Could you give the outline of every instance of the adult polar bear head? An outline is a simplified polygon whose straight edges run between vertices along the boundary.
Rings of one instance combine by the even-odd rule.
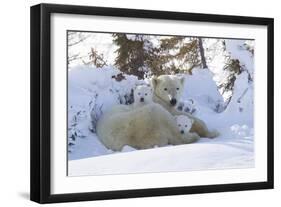
[[[175,106],[178,102],[181,96],[184,86],[184,77],[180,77],[172,75],[160,75],[162,76],[152,78],[152,83],[154,91],[154,96],[155,96],[160,99],[166,103],[172,105],[170,106]]]

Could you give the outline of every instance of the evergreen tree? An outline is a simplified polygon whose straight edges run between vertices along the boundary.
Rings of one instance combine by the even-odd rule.
[[[192,73],[192,69],[200,65],[201,63],[200,57],[199,54],[199,42],[198,38],[191,38],[187,37],[175,36],[176,37],[162,39],[160,47],[163,54],[166,66],[170,68],[170,70],[171,70],[177,73],[178,72],[183,72],[188,71],[186,72]],[[170,72],[169,69],[168,72]]]
[[[222,95],[227,92],[229,93],[229,97],[226,101],[226,105],[228,105],[232,99],[234,91],[235,82],[240,76],[243,73],[247,74],[247,83],[244,84],[244,87],[246,87],[245,91],[247,91],[249,86],[252,84],[253,80],[253,75],[251,71],[251,68],[247,68],[247,67],[244,62],[241,63],[239,59],[235,59],[238,57],[232,56],[231,55],[226,57],[226,61],[225,65],[223,69],[228,72],[228,76],[227,74],[226,79],[221,85],[218,86],[222,89]],[[247,45],[245,42],[244,45],[241,45],[241,41],[237,42],[235,46],[241,51],[247,50],[249,53],[243,55],[247,56],[247,59],[250,60],[253,58],[254,51],[252,48],[246,47]],[[243,98],[239,98],[239,100],[241,99]]]
[[[89,61],[82,60],[82,62],[86,65],[93,65],[97,67],[95,68],[103,68],[103,67],[108,65],[106,61],[104,59],[104,55],[99,53],[98,52],[95,48],[92,47],[90,52],[88,53],[89,57]]]
[[[137,76],[140,80],[144,77],[145,69],[145,59],[147,54],[145,50],[144,45],[145,41],[144,40],[143,35],[135,35],[135,38],[133,38],[129,39],[126,34],[113,34],[113,42],[119,47],[116,52],[117,52],[117,57],[115,61],[115,65],[120,71]]]
[[[146,35],[113,34],[113,41],[119,48],[116,50],[117,56],[115,60],[115,66],[121,71],[125,73],[135,75],[142,79],[146,73],[158,76],[164,74],[172,74],[189,72],[191,74],[193,68],[200,66],[203,68],[207,68],[203,45],[201,38],[177,36],[169,37],[152,37],[160,44],[153,45],[151,41],[152,36]]]
[[[200,36],[198,39],[198,42],[200,54],[202,65],[203,68],[208,68],[206,62],[205,54],[203,46],[202,39]]]
[[[233,88],[236,78],[237,75],[241,74],[241,70],[242,68],[238,59],[233,59],[229,58],[226,63],[223,69],[228,71],[229,73],[229,74],[226,79],[226,81],[219,86],[219,87],[223,89],[222,92],[222,94],[229,91],[232,92],[233,90]]]

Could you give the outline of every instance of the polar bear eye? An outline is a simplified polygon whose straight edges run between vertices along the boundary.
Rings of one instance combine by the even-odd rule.
[[[145,96],[147,96],[147,93],[145,93]]]
[[[167,88],[164,88],[165,91],[167,91]]]
[[[141,95],[140,91],[138,94],[139,95]]]
[[[181,127],[181,124],[178,124],[179,127]]]
[[[179,88],[177,88],[175,89],[179,90]]]
[[[187,127],[187,125],[184,126]]]

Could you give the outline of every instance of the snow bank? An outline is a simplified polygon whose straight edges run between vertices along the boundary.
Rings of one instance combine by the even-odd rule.
[[[186,75],[185,78],[185,84],[184,91],[182,97],[183,100],[186,100],[190,98],[194,100],[195,100],[198,105],[199,110],[197,110],[196,116],[202,117],[206,112],[205,110],[207,110],[210,114],[210,112],[214,111],[219,104],[223,104],[223,98],[219,92],[217,88],[217,86],[214,80],[213,79],[213,75],[209,69],[199,69],[197,68],[192,70],[192,75]]]
[[[113,77],[120,73],[120,71],[112,67],[108,67],[100,69],[88,66],[79,66],[70,69],[68,73],[68,135],[70,144],[69,149],[69,160],[78,159],[86,157],[106,154],[109,152],[105,148],[99,141],[94,133],[92,133],[89,129],[93,130],[91,127],[91,122],[90,115],[93,110],[98,119],[100,115],[110,108],[114,105],[127,101],[124,99],[131,93],[131,89],[135,87],[135,85],[141,82],[134,76],[126,75],[125,79],[121,81],[116,81]]]
[[[122,152],[113,152],[107,149],[102,145],[93,131],[89,130],[90,119],[89,115],[94,106],[102,113],[114,105],[119,104],[123,101],[125,95],[128,95],[133,87],[137,84],[144,82],[139,80],[134,76],[124,75],[124,80],[118,81],[112,78],[121,72],[113,67],[99,69],[91,67],[79,66],[70,69],[68,75],[68,128],[69,140],[72,144],[68,148],[69,169],[68,171],[70,176],[109,174],[132,173],[157,172],[196,170],[214,169],[235,168],[248,168],[254,166],[254,152],[253,125],[251,120],[246,120],[246,118],[252,116],[251,111],[251,106],[239,114],[234,103],[232,108],[222,113],[217,113],[214,107],[224,99],[218,91],[211,72],[207,69],[194,69],[193,75],[186,76],[186,82],[182,99],[184,101],[191,98],[195,100],[197,105],[195,115],[203,119],[210,128],[215,128],[219,130],[222,135],[215,139],[208,139],[204,138],[200,139],[198,143],[188,145],[174,146],[169,146],[144,150],[136,150],[128,146],[124,147]],[[245,96],[247,99],[252,100],[252,94],[248,92]],[[240,116],[243,114],[244,118]]]
[[[72,176],[95,175],[106,174],[141,173],[148,172],[168,172],[177,171],[200,170],[239,168],[247,168],[254,167],[254,156],[252,148],[252,138],[247,139],[241,139],[240,141],[220,139],[202,142],[186,145],[170,146],[145,150],[134,151],[102,156],[71,161],[69,163],[69,175]],[[240,126],[239,129],[233,133],[237,135],[240,131]]]
[[[236,76],[235,84],[234,85],[233,94],[227,108],[225,113],[232,114],[236,114],[237,121],[242,120],[249,124],[253,124],[253,109],[254,105],[253,100],[253,92],[254,88],[253,83],[253,78],[254,62],[253,55],[249,51],[245,49],[245,40],[226,40],[226,47],[230,54],[232,59],[238,59],[242,68],[242,73]]]

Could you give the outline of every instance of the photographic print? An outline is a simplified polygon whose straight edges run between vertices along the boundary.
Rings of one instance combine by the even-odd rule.
[[[274,188],[274,107],[273,103],[274,91],[274,22],[272,18],[164,11],[49,4],[39,4],[31,7],[30,20],[31,106],[30,167],[30,200],[40,203],[47,203],[112,199],[250,190]]]
[[[251,168],[255,167],[254,102],[253,98],[255,79],[255,67],[254,63],[255,53],[255,39],[248,39],[187,36],[182,36],[159,34],[140,34],[88,31],[68,30],[66,34],[67,54],[67,155],[67,176],[105,175],[143,173],[174,172],[206,170]]]

